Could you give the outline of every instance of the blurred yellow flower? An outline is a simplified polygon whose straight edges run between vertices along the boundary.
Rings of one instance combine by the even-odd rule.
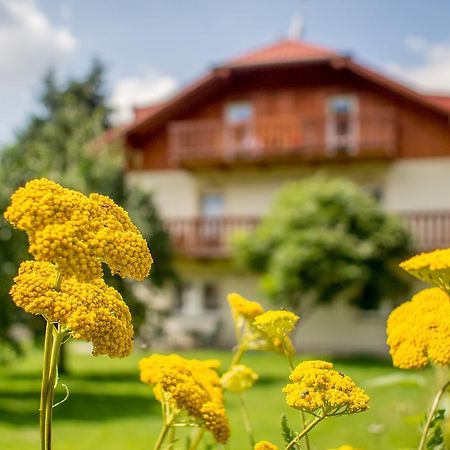
[[[425,289],[414,295],[410,301],[404,303],[392,311],[387,322],[387,343],[395,366],[405,369],[422,368],[430,362],[440,365],[450,365],[450,297],[444,290],[437,288]]]
[[[253,450],[278,450],[278,447],[270,442],[268,441],[263,440],[256,443]]]
[[[276,311],[271,310],[259,315],[255,317],[253,324],[255,327],[269,337],[282,339],[288,335],[294,328],[299,318],[297,315],[289,311],[280,310]]]
[[[355,448],[349,445],[343,445],[337,448],[331,449],[328,450],[361,450],[356,448]]]
[[[223,374],[221,378],[221,383],[224,389],[236,393],[242,393],[247,390],[250,389],[258,378],[258,374],[248,367],[244,365],[235,365],[228,371]]]
[[[258,315],[263,313],[264,311],[263,307],[257,302],[248,300],[240,295],[236,293],[231,293],[226,296],[234,316],[235,317],[240,315],[247,319],[253,319]]]
[[[450,290],[450,249],[439,249],[431,252],[419,254],[401,263],[400,267],[421,280],[446,290]]]
[[[308,361],[300,363],[291,373],[290,378],[293,383],[286,385],[283,391],[286,395],[286,401],[289,406],[313,414],[327,416],[360,412],[367,409],[369,398],[362,389],[356,386],[352,379],[341,372],[335,370],[332,363],[318,360],[314,361]]]

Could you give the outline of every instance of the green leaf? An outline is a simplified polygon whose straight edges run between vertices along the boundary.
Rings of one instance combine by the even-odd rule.
[[[445,443],[444,434],[442,428],[442,424],[445,418],[445,409],[438,409],[430,423],[430,426],[427,438],[427,450],[445,450]]]
[[[281,417],[281,428],[282,436],[286,444],[288,444],[296,437],[298,433],[297,433],[290,428],[286,415],[283,413]],[[300,448],[298,444],[297,444],[292,447],[292,449],[296,450],[300,450]]]

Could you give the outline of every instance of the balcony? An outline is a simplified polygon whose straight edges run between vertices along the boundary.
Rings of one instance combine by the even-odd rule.
[[[260,221],[258,217],[229,217],[171,219],[166,222],[176,253],[184,257],[206,259],[222,259],[230,257],[232,235],[239,231],[253,231]],[[417,251],[426,251],[438,248],[450,247],[450,211],[413,212],[403,213],[399,216],[404,220],[407,229],[412,233]]]
[[[166,222],[169,233],[176,252],[182,256],[198,258],[215,259],[226,258],[230,256],[231,244],[231,239],[233,234],[239,231],[253,231],[261,220],[256,217],[211,217],[209,218],[201,218],[173,219]]]
[[[359,116],[344,123],[336,117],[332,120],[324,115],[286,115],[258,116],[252,121],[234,124],[228,124],[220,120],[197,120],[172,122],[169,126],[169,153],[171,161],[178,166],[190,168],[219,165],[267,163],[269,162],[318,161],[355,158],[391,158],[397,154],[399,137],[397,117],[390,110],[382,110]]]

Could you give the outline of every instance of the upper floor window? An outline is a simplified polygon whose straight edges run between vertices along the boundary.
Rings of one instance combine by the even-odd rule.
[[[236,124],[248,122],[252,119],[253,115],[253,107],[251,103],[247,101],[229,102],[225,107],[225,119],[227,123],[232,124]]]
[[[343,152],[347,154],[355,154],[358,150],[359,124],[357,119],[358,113],[358,100],[356,96],[352,95],[338,95],[330,97],[327,105],[326,134],[326,143],[327,151],[332,154]]]

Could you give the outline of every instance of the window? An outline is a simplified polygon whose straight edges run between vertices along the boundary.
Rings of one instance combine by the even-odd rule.
[[[224,210],[224,197],[222,192],[216,191],[212,191],[208,192],[203,192],[201,199],[200,210],[201,216],[208,217],[216,217],[221,216]]]
[[[225,110],[225,119],[228,124],[238,124],[247,122],[251,120],[253,115],[253,108],[251,103],[246,101],[241,101],[239,102],[233,102],[226,105]]]
[[[173,304],[173,310],[185,316],[196,316],[200,315],[205,311],[214,311],[220,309],[220,302],[219,291],[217,285],[211,282],[196,281],[188,282],[184,281],[176,285],[174,293]]]
[[[203,308],[208,311],[215,310],[219,309],[220,305],[219,299],[219,295],[217,285],[207,282],[209,283],[205,283],[203,291]]]
[[[173,305],[175,310],[183,310],[184,308],[185,298],[184,298],[187,291],[191,288],[190,283],[186,282],[181,282],[176,284],[175,288]]]
[[[348,155],[357,153],[358,147],[358,136],[359,132],[358,109],[358,104],[357,97],[350,95],[338,95],[330,98],[327,107],[326,134],[326,143],[327,150],[330,154],[343,153]]]

